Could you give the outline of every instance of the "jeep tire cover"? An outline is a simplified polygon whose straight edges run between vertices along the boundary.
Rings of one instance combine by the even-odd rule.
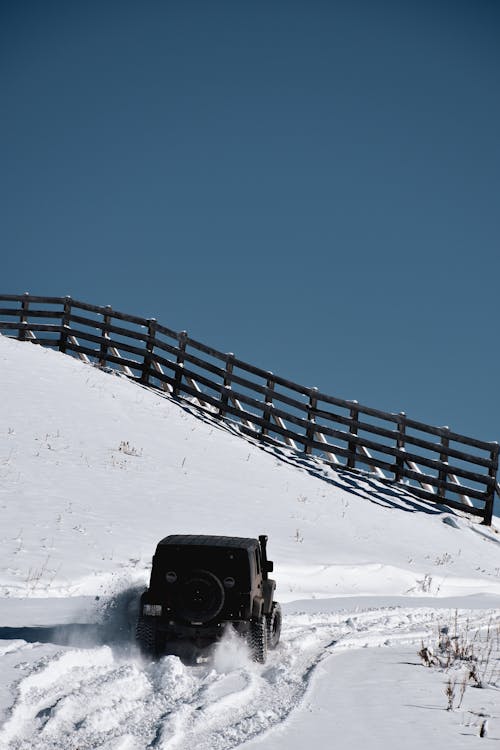
[[[178,584],[175,599],[175,615],[188,622],[205,623],[215,618],[222,609],[224,602],[224,589],[220,580],[212,572],[205,570],[195,570],[185,576]]]

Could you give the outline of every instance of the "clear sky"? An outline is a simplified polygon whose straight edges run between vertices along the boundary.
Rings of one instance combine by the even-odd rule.
[[[490,0],[225,0],[85,0],[0,0],[1,292],[64,295],[150,317],[259,366],[331,393],[487,439],[500,439],[500,347],[498,341],[500,269],[500,3]]]

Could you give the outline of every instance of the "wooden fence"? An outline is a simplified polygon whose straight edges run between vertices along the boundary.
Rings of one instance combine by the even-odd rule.
[[[481,517],[486,525],[491,525],[495,492],[500,493],[497,477],[499,444],[464,436],[445,427],[434,427],[409,418],[405,413],[388,413],[335,397],[295,383],[240,360],[233,353],[223,353],[189,337],[186,332],[175,332],[151,319],[146,319],[64,297],[45,297],[25,295],[0,295],[0,333],[56,349],[103,368],[112,368],[145,385],[166,392],[173,397],[185,399],[222,419],[234,422],[245,435],[318,457],[337,468],[368,471],[382,481],[404,483],[405,489],[422,499],[439,503]]]

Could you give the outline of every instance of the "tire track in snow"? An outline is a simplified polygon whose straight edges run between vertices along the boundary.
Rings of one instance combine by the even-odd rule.
[[[241,642],[232,637],[217,650],[212,661],[204,665],[186,666],[175,656],[165,656],[157,662],[144,662],[133,649],[128,652],[107,646],[60,649],[52,656],[46,656],[33,664],[30,672],[17,682],[15,700],[8,719],[0,731],[0,746],[15,750],[95,750],[144,750],[148,748],[179,750],[195,747],[201,750],[229,750],[283,722],[291,711],[301,703],[315,668],[325,657],[339,649],[387,646],[393,644],[417,644],[444,622],[453,622],[456,611],[394,608],[347,613],[294,614],[286,616],[282,642],[264,667],[252,664]],[[458,611],[457,622],[470,628],[485,627],[492,621],[500,622],[499,612]]]

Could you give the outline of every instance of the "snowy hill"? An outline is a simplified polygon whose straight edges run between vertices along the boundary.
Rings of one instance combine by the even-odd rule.
[[[343,746],[389,747],[395,729],[403,747],[422,747],[421,713],[431,703],[442,710],[425,713],[426,743],[452,742],[454,747],[470,747],[481,723],[472,704],[463,715],[444,711],[443,675],[401,661],[418,663],[419,641],[436,631],[436,622],[456,619],[470,628],[496,628],[500,622],[500,538],[497,520],[491,528],[413,499],[399,487],[391,489],[370,478],[335,472],[322,464],[251,444],[223,425],[115,375],[106,374],[59,353],[0,337],[0,507],[2,515],[0,558],[0,653],[2,661],[0,746],[16,748],[125,748],[167,747],[232,748],[249,739],[254,748],[301,747],[314,733],[318,747],[327,747],[333,724]],[[283,643],[264,668],[251,665],[240,644],[228,643],[212,664],[189,669],[170,655],[153,665],[142,662],[130,641],[126,605],[146,581],[156,541],[168,533],[209,533],[248,536],[268,533],[280,600],[286,604]],[[489,734],[500,737],[500,723],[492,689],[479,696],[491,714]],[[421,727],[413,745],[411,726]],[[366,720],[359,719],[360,701]]]

